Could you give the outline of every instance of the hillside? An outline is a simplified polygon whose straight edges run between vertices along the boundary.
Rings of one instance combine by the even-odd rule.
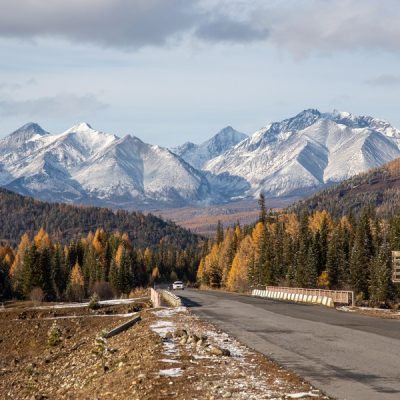
[[[361,209],[370,205],[376,207],[378,214],[385,216],[390,216],[399,211],[400,197],[400,157],[380,167],[373,169],[366,173],[360,174],[322,191],[305,200],[298,202],[290,208],[296,211],[312,211],[325,209],[335,216],[345,215],[350,213],[357,214]]]
[[[53,237],[64,242],[86,234],[99,228],[103,228],[111,232],[116,230],[127,233],[136,247],[157,246],[162,239],[180,248],[184,248],[198,242],[198,237],[187,230],[178,226],[171,222],[166,222],[161,219],[150,214],[146,215],[136,212],[130,212],[121,210],[115,211],[106,208],[75,206],[56,203],[49,203],[36,200],[30,197],[25,197],[7,190],[0,188],[0,241],[13,243],[17,242],[24,232],[33,233],[42,227]]]

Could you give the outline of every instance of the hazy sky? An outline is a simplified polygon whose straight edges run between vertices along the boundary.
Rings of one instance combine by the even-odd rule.
[[[29,121],[37,122],[45,129],[53,133],[61,132],[80,121],[88,121],[94,128],[120,135],[131,133],[150,143],[172,146],[188,141],[202,142],[227,125],[249,134],[269,122],[289,117],[306,108],[317,108],[324,112],[336,109],[380,117],[400,128],[400,0],[118,0],[0,0],[0,138]]]

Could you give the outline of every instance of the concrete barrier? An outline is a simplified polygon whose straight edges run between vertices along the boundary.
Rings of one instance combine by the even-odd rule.
[[[313,296],[312,297],[312,303],[317,303],[317,296],[315,295]]]
[[[151,289],[151,301],[154,308],[157,308],[161,306],[161,294],[156,290],[152,288]]]
[[[320,304],[329,307],[334,307],[333,299],[327,296],[322,296],[312,295],[300,293],[290,293],[282,291],[276,291],[255,289],[250,293],[254,296],[263,297],[276,300],[280,300],[298,302],[305,303]]]
[[[182,302],[180,298],[173,293],[167,290],[162,290],[161,293],[162,299],[171,306],[173,307],[177,307],[182,306]]]

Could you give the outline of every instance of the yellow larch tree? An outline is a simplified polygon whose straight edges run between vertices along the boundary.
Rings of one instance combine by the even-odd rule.
[[[326,220],[326,222],[328,226],[328,230],[331,231],[332,230],[334,225],[331,217],[329,213],[325,210],[321,211],[317,211],[312,215],[309,218],[309,227],[312,232],[315,233],[320,230],[321,230],[322,225]]]
[[[249,283],[248,278],[250,269],[253,268],[254,260],[254,243],[251,237],[248,234],[242,241],[232,263],[232,267],[228,275],[227,282],[227,288],[230,290],[239,291],[243,291],[247,290]]]
[[[24,233],[21,238],[20,242],[18,246],[15,258],[12,264],[9,272],[11,277],[13,278],[17,276],[21,271],[22,273],[22,264],[24,255],[26,250],[30,244],[30,242],[29,237],[27,233]]]
[[[47,247],[50,248],[51,246],[51,242],[48,233],[42,228],[40,228],[40,229],[34,238],[34,242],[37,248],[39,249]]]

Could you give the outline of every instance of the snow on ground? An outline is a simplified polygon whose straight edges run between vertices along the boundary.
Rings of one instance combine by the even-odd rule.
[[[159,372],[160,376],[164,376],[173,377],[181,376],[182,374],[182,372],[181,368],[169,368],[171,369],[167,369],[161,370]]]
[[[81,302],[79,303],[59,303],[51,305],[39,306],[32,307],[32,309],[39,310],[57,309],[72,308],[81,308],[89,306],[89,302]],[[148,296],[143,296],[141,297],[125,299],[116,299],[99,301],[99,305],[121,305],[134,303],[136,301],[141,300],[148,299]]]
[[[286,394],[286,397],[292,399],[297,399],[313,397],[319,397],[319,395],[315,393],[311,392],[300,392],[298,393]]]
[[[62,316],[37,318],[37,319],[44,320],[50,320],[69,319],[83,318],[106,317],[110,317],[127,318],[132,317],[139,314],[140,313],[134,312],[130,313],[120,314],[103,314],[83,315]]]
[[[163,355],[165,355],[169,358],[160,359],[161,362],[174,364],[181,362],[175,358],[179,357],[179,351],[173,338],[166,338],[167,332],[173,332],[176,330],[176,326],[175,322],[162,319],[149,326],[151,329],[160,336],[163,340]],[[178,313],[187,310],[183,307],[179,307],[175,308],[168,308],[159,310],[152,313],[159,318],[169,318]],[[160,376],[177,377],[182,375],[182,370],[179,366],[178,368],[162,369],[159,372]]]
[[[206,331],[206,336],[217,344],[217,345],[230,351],[231,356],[235,357],[242,358],[248,353],[245,346],[241,344],[236,340],[230,337],[227,333],[214,331],[208,330],[210,331]]]
[[[345,312],[351,312],[353,313],[357,312],[362,313],[366,313],[372,315],[379,316],[379,314],[382,316],[400,316],[400,312],[397,312],[392,309],[386,309],[370,307],[348,306],[340,306],[335,308],[337,309],[337,310]]]
[[[171,317],[176,314],[184,312],[188,312],[187,311],[186,307],[182,306],[178,307],[172,308],[164,308],[157,311],[155,311],[152,313],[158,317],[167,317],[165,318]]]

